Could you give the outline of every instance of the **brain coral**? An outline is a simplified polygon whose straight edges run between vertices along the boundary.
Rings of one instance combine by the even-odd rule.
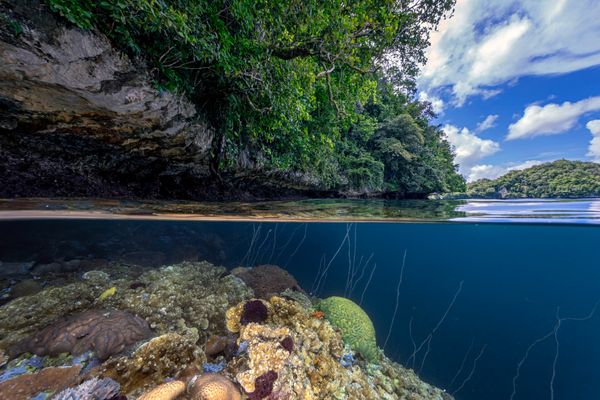
[[[376,343],[375,329],[369,317],[362,308],[352,301],[342,297],[333,296],[323,300],[319,303],[319,307],[325,314],[325,318],[341,330],[345,342],[351,345],[354,349],[358,351],[370,362],[376,362],[379,357],[379,353]]]
[[[121,352],[131,345],[141,340],[149,337],[152,333],[146,321],[139,317],[124,311],[90,310],[81,313],[75,314],[54,323],[40,331],[20,346],[19,350],[31,352],[41,356],[48,355],[57,355],[61,353],[70,353],[74,355],[78,355],[92,350],[99,359],[104,360],[113,355]]]
[[[199,377],[194,381],[191,382],[189,391],[191,400],[241,400],[241,393],[231,381],[225,377],[221,375],[213,373],[208,373]]]

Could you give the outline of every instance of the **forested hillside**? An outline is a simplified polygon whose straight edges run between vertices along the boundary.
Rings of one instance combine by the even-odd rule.
[[[493,198],[561,198],[600,197],[600,164],[591,162],[560,160],[553,162],[545,163],[522,170],[516,170],[494,180],[486,179],[479,180],[468,185],[467,193],[470,197]]]
[[[414,100],[415,79],[423,62],[430,31],[451,12],[455,0],[361,0],[350,2],[251,0],[216,1],[212,0],[123,0],[103,1],[81,0],[46,0],[51,10],[81,29],[101,31],[119,49],[146,66],[156,88],[164,92],[185,94],[214,129],[209,166],[213,178],[218,179],[228,173],[246,169],[281,171],[304,175],[322,189],[353,193],[384,192],[400,196],[464,190],[464,180],[456,171],[452,151],[439,128],[431,124],[432,113],[429,105]]]

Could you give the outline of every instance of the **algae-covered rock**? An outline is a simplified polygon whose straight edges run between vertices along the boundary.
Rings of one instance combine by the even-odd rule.
[[[319,307],[325,314],[325,318],[341,330],[345,342],[351,345],[354,349],[358,351],[370,362],[376,362],[379,357],[379,351],[376,344],[376,339],[375,330],[372,322],[369,317],[363,309],[351,300],[342,297],[332,296],[320,302]]]

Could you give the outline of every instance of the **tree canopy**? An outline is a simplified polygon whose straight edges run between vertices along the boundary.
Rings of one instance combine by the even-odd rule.
[[[213,145],[212,171],[216,174],[225,169],[236,169],[242,158],[257,167],[296,171],[313,176],[327,187],[354,190],[391,190],[400,193],[427,193],[433,191],[461,190],[465,182],[456,172],[451,150],[440,129],[429,124],[432,114],[427,105],[414,101],[415,79],[424,60],[430,32],[452,9],[456,0],[357,0],[348,2],[304,0],[279,1],[270,0],[46,0],[53,10],[83,29],[96,29],[106,34],[118,47],[144,62],[151,72],[157,88],[185,93],[217,131]]]
[[[559,160],[520,170],[511,171],[503,176],[494,180],[486,179],[479,180],[468,185],[467,194],[472,197],[493,198],[567,198],[600,197],[600,164],[590,162]]]

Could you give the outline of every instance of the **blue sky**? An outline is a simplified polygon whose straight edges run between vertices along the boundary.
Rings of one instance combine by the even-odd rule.
[[[458,0],[454,16],[442,23],[437,31],[432,34],[427,63],[419,80],[420,98],[431,102],[438,114],[437,122],[442,125],[448,139],[455,148],[461,173],[470,181],[485,177],[494,178],[508,171],[562,158],[600,162],[600,0]]]

